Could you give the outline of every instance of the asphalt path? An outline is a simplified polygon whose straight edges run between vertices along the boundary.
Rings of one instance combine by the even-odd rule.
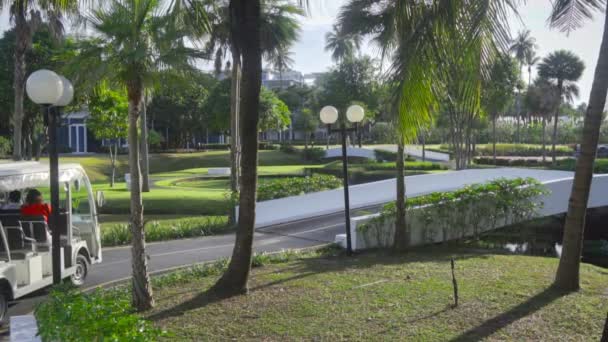
[[[287,249],[297,249],[323,245],[334,242],[335,236],[345,232],[344,212],[309,219],[256,229],[254,240],[254,249],[256,253],[267,252],[275,252]],[[188,239],[149,243],[145,248],[149,258],[148,266],[150,273],[155,274],[162,273],[195,264],[207,262],[230,257],[234,246],[235,233],[221,235]],[[105,287],[128,281],[131,275],[131,251],[129,246],[109,248],[103,249],[103,262],[91,266],[87,279],[83,287],[84,290],[91,290],[98,287]],[[48,290],[41,290],[17,301],[9,308],[9,316],[29,314],[46,296]],[[378,210],[378,206],[354,211],[350,215],[360,215]],[[0,331],[0,341],[3,340],[2,331]]]

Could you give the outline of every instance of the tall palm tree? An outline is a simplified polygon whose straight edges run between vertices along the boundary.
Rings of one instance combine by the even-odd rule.
[[[538,73],[540,77],[554,82],[558,93],[558,101],[554,116],[552,144],[552,164],[556,165],[556,150],[558,127],[560,108],[564,92],[564,88],[570,83],[578,81],[582,75],[585,67],[584,62],[572,52],[563,50],[559,50],[550,54],[542,60],[538,67]]]
[[[286,48],[281,47],[270,53],[268,57],[270,66],[279,72],[280,82],[281,89],[283,85],[283,72],[292,68],[295,62],[292,57],[293,53]]]
[[[131,175],[130,225],[132,237],[132,296],[133,306],[138,310],[146,310],[154,305],[150,280],[148,276],[142,199],[141,192],[142,188],[139,155],[138,122],[145,92],[154,82],[158,75],[159,70],[170,68],[181,70],[191,70],[193,59],[202,55],[195,50],[186,46],[186,38],[198,36],[206,26],[204,20],[204,8],[191,8],[185,5],[195,3],[175,1],[170,4],[157,0],[111,0],[83,17],[88,28],[94,32],[94,38],[80,42],[79,52],[71,64],[72,74],[87,70],[87,78],[95,80],[104,79],[126,89],[128,98],[129,122],[128,139],[129,147],[129,167]],[[192,15],[194,13],[201,22],[196,25]]]
[[[332,53],[332,59],[337,62],[340,62],[345,59],[354,57],[355,53],[359,50],[361,43],[361,37],[357,35],[347,34],[341,30],[339,26],[334,25],[333,30],[327,33],[325,37],[326,43],[325,50]]]
[[[514,56],[519,62],[520,66],[520,71],[523,75],[523,67],[526,63],[527,58],[536,48],[536,42],[535,38],[531,36],[530,30],[525,30],[519,32],[517,36],[511,44],[510,49]]]
[[[23,142],[22,135],[24,115],[24,110],[23,105],[25,90],[26,54],[31,48],[33,35],[38,29],[43,21],[47,21],[49,29],[55,38],[61,38],[64,28],[62,21],[64,14],[73,14],[77,11],[80,1],[76,0],[0,0],[0,11],[7,7],[9,8],[11,21],[14,21],[16,37],[14,59],[14,78],[13,82],[14,92],[14,108],[12,121],[13,127],[13,160],[21,160],[23,157]]]
[[[455,65],[450,70],[459,70],[456,61],[466,59],[467,76],[475,82],[459,82],[460,89],[453,89],[461,96],[469,96],[468,100],[462,98],[460,103],[475,111],[479,103],[480,79],[471,76],[480,73],[480,68],[487,70],[496,54],[495,46],[506,51],[510,40],[505,19],[515,5],[515,1],[505,0],[499,2],[486,0],[482,1],[465,0],[445,1],[438,0],[421,2],[403,0],[391,1],[365,0],[351,0],[343,8],[339,16],[340,27],[337,31],[344,35],[357,34],[371,36],[372,40],[380,45],[382,55],[391,61],[388,78],[395,90],[394,120],[399,133],[398,146],[405,141],[416,139],[419,128],[426,126],[431,120],[431,114],[436,107],[437,99],[444,90],[441,85],[459,80],[449,76],[449,70],[443,67],[446,60]],[[405,185],[399,182],[397,188],[397,219],[394,249],[399,250],[406,248],[408,242],[407,221],[405,217]],[[455,48],[453,39],[458,39],[459,47]]]
[[[233,43],[234,32],[236,24],[232,22],[230,0],[223,0],[215,4],[212,19],[211,35],[206,48],[207,52],[214,57],[216,72],[219,72],[228,53],[230,54],[232,62],[231,67],[231,104],[230,109],[231,153],[231,191],[236,194],[239,190],[240,165],[241,147],[240,138],[238,133],[240,129],[239,120],[241,73],[242,62],[240,53],[237,49],[237,45]],[[262,53],[267,56],[275,55],[279,49],[286,49],[294,43],[298,38],[300,27],[297,17],[304,14],[300,7],[284,0],[262,0],[260,4],[262,12],[260,16]]]
[[[605,0],[555,0],[551,19],[552,26],[568,32],[582,26],[585,21],[592,18],[594,11],[604,11],[604,28],[594,79],[584,120],[580,151],[576,165],[572,191],[570,196],[564,229],[562,253],[554,284],[557,288],[570,291],[578,290],[580,286],[580,263],[587,206],[593,174],[593,169],[596,155],[603,112],[608,94],[608,11],[605,11]]]
[[[536,42],[535,38],[531,36],[530,30],[525,30],[519,32],[516,38],[512,42],[509,49],[519,63],[520,71],[520,77],[523,77],[523,69],[527,62],[527,57],[535,53],[536,46]],[[522,89],[518,88],[519,92],[516,102],[515,108],[516,114],[515,112],[517,123],[517,141],[521,141],[520,128],[520,122],[522,117],[521,106]]]
[[[239,112],[240,127],[240,136],[242,140],[242,157],[240,165],[242,173],[240,187],[238,225],[235,244],[230,262],[227,270],[209,291],[221,296],[230,296],[248,292],[248,279],[251,267],[253,240],[254,235],[257,177],[258,147],[258,129],[262,66],[262,38],[261,31],[262,8],[260,0],[230,0],[230,17],[233,24],[230,39],[230,43],[238,53],[237,58],[242,60],[241,97]]]
[[[556,87],[549,81],[538,77],[531,86],[529,86],[525,96],[526,107],[530,113],[540,119],[542,124],[542,159],[543,163],[546,162],[546,126],[547,122],[555,111],[558,101],[558,97]]]
[[[525,58],[525,65],[527,66],[528,70],[528,87],[530,87],[532,82],[532,68],[540,61],[540,57],[537,56],[535,50],[531,49],[526,53]]]

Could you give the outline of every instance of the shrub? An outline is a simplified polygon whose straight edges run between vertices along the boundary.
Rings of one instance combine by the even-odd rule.
[[[387,161],[390,162],[395,162],[397,158],[397,153],[395,152],[383,150],[376,149],[375,151],[374,149],[376,160],[379,162]]]
[[[37,307],[35,314],[38,322],[39,334],[43,341],[62,341],[66,342],[75,341],[156,341],[164,333],[157,329],[149,322],[132,312],[129,296],[122,293],[118,294],[114,291],[98,291],[91,294],[86,294],[66,285],[53,288],[47,300]]]
[[[160,147],[161,144],[165,142],[164,136],[155,130],[151,129],[148,133],[148,142],[151,148],[156,148]]]
[[[230,148],[230,144],[225,144],[214,143],[210,144],[202,144],[200,148],[204,150],[229,150]]]
[[[268,142],[260,142],[259,145],[259,150],[279,150],[281,147],[281,145],[275,144]]]
[[[480,233],[484,225],[495,227],[497,223],[507,221],[513,223],[520,222],[533,216],[543,205],[535,201],[537,197],[546,193],[546,188],[536,180],[531,178],[516,178],[514,179],[497,179],[487,183],[470,185],[456,191],[444,192],[436,192],[408,199],[406,203],[407,210],[417,209],[413,214],[419,217],[424,226],[425,235],[430,241],[437,230],[442,231],[441,236],[445,237],[451,235],[447,232],[457,232],[459,236],[464,237],[464,232],[472,230],[476,234]],[[379,216],[357,228],[366,235],[369,229],[372,235],[380,236],[387,222],[394,222],[396,211],[395,202],[391,202],[384,207]],[[384,236],[383,241],[391,240]]]
[[[447,170],[448,168],[447,166],[437,163],[430,162],[412,161],[407,161],[405,164],[405,170],[427,171],[438,170]],[[382,170],[396,170],[396,162],[389,162],[387,163],[372,163],[361,167],[369,171]]]
[[[524,157],[533,156],[539,157],[543,155],[542,145],[528,144],[496,144],[496,150],[497,156],[526,156]],[[492,144],[487,144],[485,145],[477,145],[476,150],[477,154],[483,156],[493,156],[493,148]],[[556,146],[556,155],[561,156],[572,156],[574,152],[573,148],[569,146],[565,146]],[[546,155],[551,156],[551,145],[546,145]]]
[[[0,156],[7,156],[11,153],[12,149],[12,141],[8,138],[1,136],[0,137]]]
[[[194,218],[178,219],[170,221],[151,221],[146,223],[146,241],[150,242],[195,237],[214,235],[225,231],[229,229],[227,217],[219,216],[209,216],[211,217]],[[102,246],[108,246],[125,245],[131,243],[131,234],[128,224],[118,224],[102,229],[101,234]]]
[[[303,156],[305,160],[318,162],[325,158],[326,153],[324,149],[320,148],[309,148],[304,150],[303,151]]]
[[[284,144],[280,145],[280,151],[285,152],[283,153],[293,154],[298,153],[298,149],[292,145],[288,144]]]
[[[264,180],[260,180],[260,184],[258,186],[258,200],[262,201],[300,195],[302,194],[327,190],[338,188],[342,185],[342,180],[334,176],[328,175],[314,175],[310,177],[298,177],[280,178]]]
[[[574,171],[576,164],[576,159],[572,158],[567,159],[558,160],[556,165],[553,169],[568,171]],[[603,158],[601,159],[596,159],[594,166],[594,173],[603,174],[608,173],[608,159]]]

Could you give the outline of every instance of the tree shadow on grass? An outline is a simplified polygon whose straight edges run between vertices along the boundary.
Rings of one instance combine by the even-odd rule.
[[[483,258],[485,254],[477,252],[467,253],[447,248],[430,248],[426,250],[416,250],[411,253],[400,254],[396,255],[378,251],[368,252],[345,258],[343,254],[295,260],[288,268],[282,268],[277,273],[294,273],[292,275],[275,280],[262,282],[250,287],[249,292],[258,291],[323,273],[330,273],[341,272],[349,269],[360,270],[373,267],[377,265],[384,265],[407,264],[430,261],[445,262],[447,270],[449,261],[456,251],[458,260],[474,257]],[[172,317],[182,316],[190,311],[206,307],[211,304],[219,302],[228,298],[205,291],[186,301],[150,315],[148,319],[155,321],[163,320]]]
[[[530,298],[526,301],[505,312],[494,317],[484,322],[480,325],[469,330],[457,337],[451,340],[451,342],[478,341],[487,338],[501,329],[509,325],[522,318],[534,313],[555,300],[571,292],[560,291],[550,287]]]

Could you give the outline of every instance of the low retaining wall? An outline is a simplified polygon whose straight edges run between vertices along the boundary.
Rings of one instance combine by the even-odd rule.
[[[417,214],[418,208],[408,209],[409,230],[411,234],[410,239],[411,245],[415,246],[457,239],[470,236],[516,223],[513,219],[502,219],[493,224],[484,222],[477,231],[469,223],[470,213],[464,213],[465,228],[458,230],[450,230],[446,231],[436,227],[427,227]],[[351,232],[353,249],[383,248],[392,246],[394,233],[394,220],[388,220],[378,227],[361,230],[363,226],[381,214],[374,214],[351,218]],[[547,189],[549,194],[537,198],[535,202],[542,205],[535,216],[528,219],[550,216],[565,213],[568,207],[568,202],[572,186],[572,177],[542,182]],[[608,190],[608,175],[596,175],[593,180],[592,189],[588,204],[589,208],[608,206],[608,196],[605,195]],[[336,237],[336,242],[345,245],[345,234],[341,234]],[[470,208],[472,213],[476,208]]]

